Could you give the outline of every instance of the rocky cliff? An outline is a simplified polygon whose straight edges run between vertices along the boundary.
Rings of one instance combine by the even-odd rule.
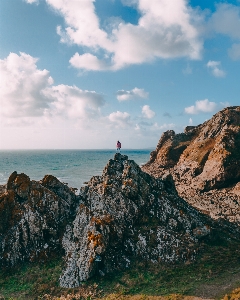
[[[130,267],[135,260],[143,260],[157,264],[193,261],[206,243],[216,240],[224,240],[229,243],[234,239],[240,240],[239,224],[240,220],[239,206],[240,202],[240,107],[229,107],[214,115],[212,119],[196,127],[187,127],[184,133],[176,134],[172,131],[168,131],[162,135],[155,151],[151,153],[150,161],[141,169],[135,162],[118,153],[108,162],[101,176],[95,176],[80,190],[80,194],[76,195],[74,190],[51,175],[47,175],[40,181],[31,180],[27,175],[13,172],[6,185],[0,187],[0,268],[8,268],[24,262],[35,261],[41,262],[60,253],[64,257],[65,265],[60,278],[60,285],[67,288],[80,286],[81,282],[97,274],[103,275],[107,273]]]
[[[156,263],[169,263],[193,261],[205,242],[217,239],[239,239],[238,230],[227,221],[214,221],[208,216],[201,213],[179,197],[170,173],[160,178],[156,178],[142,171],[140,167],[126,156],[118,153],[106,165],[101,176],[95,176],[80,190],[80,194],[76,196],[73,189],[60,182],[53,176],[47,175],[39,182],[31,180],[27,175],[14,172],[10,177],[0,196],[0,267],[10,267],[25,261],[40,261],[50,257],[60,252],[65,258],[65,267],[60,278],[60,286],[65,287],[77,287],[84,281],[96,274],[103,274],[130,267],[134,260],[144,260]]]
[[[240,209],[239,211],[240,200],[240,106],[226,108],[214,115],[211,119],[200,125],[195,127],[191,126],[186,127],[185,132],[178,134],[171,130],[164,133],[161,137],[155,151],[151,153],[149,162],[142,169],[155,177],[160,177],[166,174],[171,173],[174,179],[178,193],[182,197],[192,205],[215,218],[226,218],[233,222],[240,222]]]
[[[78,205],[79,199],[72,190],[60,182],[54,177],[50,175],[45,176],[41,182],[31,181],[27,175],[14,173],[11,174],[6,187],[0,197],[0,267],[10,267],[25,261],[43,260],[54,254],[62,249],[62,237],[64,233],[66,225],[75,215],[76,206]]]
[[[211,221],[178,197],[171,176],[163,179],[156,179],[143,172],[135,162],[120,154],[116,154],[113,160],[109,161],[103,172],[102,176],[96,176],[91,179],[87,186],[81,189],[81,203],[74,221],[69,225],[63,238],[63,244],[66,254],[66,268],[60,280],[61,285],[65,287],[72,287],[77,286],[97,272],[103,273],[129,267],[133,259],[145,259],[154,262],[171,262],[193,260],[200,246],[200,241],[205,238],[214,238],[214,232]]]

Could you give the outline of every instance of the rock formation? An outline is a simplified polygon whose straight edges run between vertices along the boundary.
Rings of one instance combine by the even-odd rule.
[[[155,151],[151,153],[150,161],[142,169],[125,155],[115,154],[114,159],[110,159],[101,176],[93,176],[86,186],[82,187],[78,197],[73,190],[51,175],[47,175],[39,182],[32,180],[25,174],[12,173],[6,185],[1,187],[0,196],[0,267],[9,267],[25,261],[42,260],[59,252],[65,255],[65,267],[60,278],[60,286],[65,287],[76,287],[95,274],[103,274],[129,267],[134,260],[145,260],[157,263],[162,262],[168,263],[193,261],[204,242],[220,238],[225,239],[240,238],[239,228],[235,223],[239,222],[240,184],[239,152],[240,146],[240,106],[225,109],[203,124],[196,127],[187,127],[185,133],[179,134],[169,131],[163,134]],[[193,207],[189,203],[203,211],[204,215]],[[206,213],[219,220],[214,221]],[[186,198],[187,202],[180,197]]]
[[[216,229],[209,218],[203,216],[184,201],[177,194],[171,176],[167,176],[163,179],[156,179],[141,171],[140,167],[133,161],[118,153],[109,162],[103,171],[102,176],[93,176],[88,185],[82,188],[79,197],[74,192],[51,175],[47,175],[39,182],[30,180],[28,176],[23,174],[12,173],[7,183],[5,192],[0,196],[0,267],[10,267],[25,261],[38,261],[50,257],[59,251],[65,253],[66,267],[60,279],[61,287],[74,287],[79,286],[80,282],[86,280],[98,272],[103,273],[129,267],[133,259],[143,259],[155,262],[171,262],[193,260],[201,244],[201,240],[205,239],[214,238]]]
[[[27,175],[14,172],[9,179],[5,191],[0,196],[0,267],[9,267],[25,261],[31,261],[44,259],[62,249],[61,243],[61,239],[65,230],[66,224],[70,222],[71,218],[75,217],[75,212],[78,202],[78,198],[72,190],[60,182],[54,177],[50,175],[45,176],[41,182],[31,181]]]
[[[95,176],[89,181],[87,186],[82,188],[80,193],[81,201],[76,217],[72,224],[68,224],[63,240],[63,246],[65,250],[66,267],[60,279],[60,285],[64,287],[77,287],[81,281],[86,280],[98,271],[102,274],[129,267],[132,260],[136,259],[170,263],[178,261],[190,261],[194,259],[202,240],[213,238],[217,229],[210,219],[200,213],[189,205],[177,195],[171,176],[167,176],[162,179],[156,179],[141,171],[140,167],[133,161],[118,153],[107,165],[104,170],[102,176]]]
[[[178,134],[171,130],[166,132],[162,135],[155,151],[151,153],[149,162],[142,169],[155,177],[160,177],[167,173],[171,173],[174,179],[178,193],[182,197],[195,207],[210,215],[214,218],[226,218],[233,222],[240,222],[240,212],[239,208],[240,202],[240,138],[240,106],[226,108],[214,115],[211,119],[200,125],[195,127],[191,126],[186,127],[185,132]]]

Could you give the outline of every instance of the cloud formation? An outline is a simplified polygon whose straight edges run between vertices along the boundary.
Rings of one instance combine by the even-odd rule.
[[[113,125],[117,128],[125,128],[129,126],[130,124],[130,114],[126,112],[123,112],[118,111],[111,113],[108,117],[108,118],[112,125]]]
[[[0,96],[1,102],[0,113],[2,116],[15,118],[16,117],[32,117],[43,116],[50,107],[51,102],[53,102],[53,99],[45,96],[43,92],[45,89],[53,84],[53,80],[48,71],[46,70],[39,70],[36,65],[37,59],[32,57],[28,54],[22,53],[18,55],[14,53],[10,53],[6,59],[0,60],[0,75],[1,79],[0,84]]]
[[[213,76],[218,77],[225,77],[226,73],[222,70],[221,69],[221,62],[219,61],[208,61],[207,66],[211,71],[213,75]]]
[[[82,90],[75,86],[61,85],[54,86],[52,78],[47,70],[39,70],[36,64],[38,60],[27,54],[23,53],[18,54],[10,53],[7,58],[0,60],[0,96],[1,102],[0,111],[0,115],[8,120],[14,118],[21,118],[52,117],[57,116],[77,120],[91,120],[100,117],[100,109],[105,103],[103,96],[93,91]],[[22,119],[25,124],[27,120]]]
[[[188,114],[192,114],[207,113],[215,111],[217,108],[217,104],[215,102],[211,102],[207,99],[203,99],[205,100],[199,100],[195,102],[195,105],[188,107],[185,108],[185,112]]]
[[[86,54],[79,55],[79,53],[75,53],[74,55],[69,61],[72,66],[78,69],[86,69],[94,71],[100,71],[107,70],[109,69],[109,65],[104,61],[97,58],[98,57],[89,53],[84,53]]]
[[[240,57],[240,48],[239,44],[240,40],[240,33],[239,29],[240,25],[240,6],[227,3],[220,3],[216,5],[216,11],[212,15],[208,23],[208,28],[211,32],[224,35],[229,37],[234,42],[228,52],[230,58],[237,61]]]
[[[232,58],[234,60],[240,60],[240,44],[238,44],[234,43],[230,49],[229,48],[228,53],[231,59]]]
[[[140,89],[136,87],[135,88],[129,91],[121,90],[117,91],[117,97],[118,101],[125,101],[134,99],[141,98],[145,99],[148,98],[149,93],[144,91],[144,89]]]
[[[210,25],[215,32],[226,35],[232,38],[233,39],[240,39],[240,33],[239,29],[240,25],[240,7],[235,5],[225,3],[221,3],[216,5],[216,11],[212,16],[210,20]]]
[[[39,0],[26,0],[24,1],[30,4],[36,3],[37,5],[39,2]]]
[[[76,53],[70,60],[70,64],[76,68],[90,70],[117,70],[132,64],[138,64],[151,61],[157,58],[164,58],[187,57],[194,59],[199,59],[201,55],[202,43],[195,25],[196,13],[191,7],[187,5],[187,1],[183,0],[144,0],[128,1],[127,5],[132,6],[137,9],[140,15],[137,25],[121,21],[116,27],[116,23],[108,33],[100,27],[100,22],[95,10],[94,0],[45,0],[50,6],[63,16],[66,24],[65,28],[58,26],[57,31],[61,38],[61,42],[66,43],[75,44],[89,49],[83,54]],[[106,54],[103,59],[98,54],[103,52]],[[127,1],[122,1],[125,6]]]
[[[223,102],[218,103],[212,102],[211,102],[207,99],[203,99],[205,100],[199,100],[194,103],[196,104],[185,108],[185,113],[190,114],[209,113],[214,112],[230,105],[228,102],[223,103]]]
[[[93,91],[82,90],[75,86],[71,86],[60,84],[62,85],[54,86],[45,90],[44,93],[47,97],[55,100],[52,105],[52,111],[54,115],[58,115],[62,116],[66,118],[80,120],[91,120],[100,117],[100,109],[105,103],[103,96]]]
[[[155,112],[151,110],[149,105],[144,105],[142,108],[142,114],[144,118],[150,119],[154,117],[155,116]]]

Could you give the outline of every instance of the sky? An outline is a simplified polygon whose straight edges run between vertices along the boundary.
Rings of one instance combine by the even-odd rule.
[[[123,149],[155,148],[162,133],[168,130],[173,130],[177,133],[183,132],[186,126],[195,126],[207,120],[224,107],[240,105],[240,1],[183,0],[18,0],[0,0],[0,149],[114,149],[117,140],[121,140]]]

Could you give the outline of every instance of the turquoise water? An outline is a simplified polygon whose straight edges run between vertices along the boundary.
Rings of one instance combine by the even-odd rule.
[[[69,186],[79,188],[94,175],[101,175],[102,171],[109,159],[113,158],[116,150],[7,150],[0,150],[0,184],[5,184],[13,171],[17,171],[19,173],[24,173],[28,175],[30,179],[39,180],[43,178],[47,174],[53,175],[63,182],[68,183]],[[146,150],[123,150],[121,153],[128,156],[128,158],[133,160],[140,165],[145,163],[149,160],[149,156],[152,149]]]

